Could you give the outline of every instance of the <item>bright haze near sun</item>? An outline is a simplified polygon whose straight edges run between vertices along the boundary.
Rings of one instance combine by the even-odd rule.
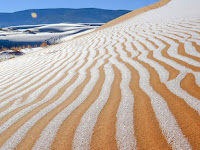
[[[72,0],[28,0],[28,3],[27,0],[5,0],[1,2],[0,8],[0,12],[14,12],[29,9],[34,9],[53,8],[99,8],[106,9],[121,10],[119,9],[128,10],[134,10],[154,3],[160,0]],[[33,18],[37,18],[37,14],[30,14]],[[10,4],[12,4],[12,7],[10,7]]]

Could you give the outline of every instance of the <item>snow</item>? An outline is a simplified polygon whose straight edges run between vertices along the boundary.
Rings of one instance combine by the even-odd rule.
[[[167,142],[171,145],[173,149],[192,149],[187,137],[183,133],[177,121],[175,116],[171,111],[164,97],[153,88],[150,81],[151,77],[150,73],[140,61],[147,64],[156,70],[163,85],[167,86],[168,90],[184,100],[193,109],[200,113],[199,104],[199,100],[182,89],[180,83],[187,73],[192,73],[195,77],[195,82],[200,85],[199,72],[193,70],[184,65],[173,60],[170,57],[178,59],[195,67],[200,67],[199,62],[178,53],[178,44],[173,39],[183,42],[187,53],[200,58],[199,54],[191,44],[191,41],[198,41],[199,33],[199,20],[200,13],[199,8],[200,4],[200,0],[171,0],[166,6],[144,13],[111,27],[88,34],[79,38],[67,37],[61,39],[62,43],[54,45],[42,50],[39,49],[26,55],[8,61],[0,62],[0,79],[1,83],[0,87],[1,108],[14,101],[12,106],[0,113],[1,118],[20,107],[27,105],[27,107],[21,110],[11,117],[0,126],[0,133],[2,134],[28,113],[46,102],[50,102],[48,106],[42,109],[23,124],[4,144],[0,149],[14,149],[21,142],[28,132],[39,120],[65,102],[68,97],[82,84],[90,73],[91,77],[89,81],[76,99],[56,115],[43,130],[38,140],[34,145],[34,149],[50,149],[53,141],[60,127],[65,119],[84,102],[92,91],[96,83],[100,76],[99,71],[100,66],[104,64],[105,80],[100,95],[83,115],[75,133],[73,144],[75,149],[90,149],[91,140],[95,125],[99,115],[107,101],[110,92],[111,86],[115,76],[112,65],[116,66],[122,75],[122,79],[120,83],[121,95],[121,101],[116,115],[117,119],[116,128],[116,140],[119,149],[137,149],[137,143],[134,131],[134,95],[129,86],[131,78],[131,72],[126,66],[126,62],[139,72],[139,87],[148,95],[157,120],[164,136]],[[61,24],[57,25],[46,25],[34,26],[32,31],[37,32],[47,30],[59,30],[59,33],[48,33],[44,32],[36,34],[29,34],[24,31],[27,29],[20,29],[19,33],[16,32],[18,39],[7,31],[6,36],[15,41],[23,39],[28,41],[45,39],[47,37],[68,35],[89,27],[83,24],[74,25],[68,24]],[[149,51],[153,52],[153,57],[169,65],[181,73],[176,78],[169,81],[169,70],[154,60],[147,57]],[[59,91],[63,87],[72,80],[77,73],[79,77],[53,102],[50,101]],[[162,52],[166,46],[163,40],[170,45],[168,51],[169,57],[163,57]],[[51,86],[53,86],[46,95],[38,102],[34,102],[40,97],[41,93]],[[123,42],[131,56],[129,57],[122,46]],[[21,103],[21,97],[26,94],[29,96]],[[153,41],[159,47],[157,48],[146,39]],[[21,50],[26,53],[32,51],[29,49]],[[138,56],[139,62],[132,58]],[[104,60],[109,58],[107,64]],[[143,48],[142,43],[148,48]],[[131,46],[131,44],[135,45],[136,49]],[[178,34],[179,38],[172,34]],[[118,55],[122,62],[117,59]],[[87,72],[88,67],[92,68]],[[35,88],[34,92],[28,93],[33,90]],[[32,35],[33,39],[29,40]],[[94,62],[95,66],[91,67]],[[5,39],[5,36],[0,37]],[[186,34],[192,35],[191,37]],[[46,83],[50,78],[51,80]],[[70,29],[70,31],[65,30]]]
[[[65,23],[62,23],[58,24],[51,24],[33,25],[29,25],[15,26],[3,28],[3,29],[0,33],[0,47],[14,47],[31,45],[32,47],[39,46],[44,42],[46,42],[49,44],[55,44],[67,41],[72,39],[76,37],[93,31],[98,27],[102,25],[101,23],[98,24],[94,23],[80,24],[82,23],[76,24]],[[36,48],[26,48],[19,51],[23,53],[25,53],[24,54],[36,51],[43,49],[44,48],[38,47]],[[11,54],[6,54],[2,55],[0,52],[0,61],[3,61],[11,58],[15,58],[16,56],[17,55]]]

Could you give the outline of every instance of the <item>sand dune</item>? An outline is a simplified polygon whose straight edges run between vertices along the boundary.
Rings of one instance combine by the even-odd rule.
[[[104,25],[96,31],[33,53],[0,63],[0,149],[5,150],[17,149],[21,150],[33,149],[37,150],[58,149],[74,149],[78,150],[97,149],[111,150],[116,149],[126,150],[139,149],[151,149],[155,150],[172,149],[184,150],[193,149],[200,149],[200,42],[200,12],[198,7],[200,3],[198,0],[163,0],[155,4],[125,15]]]

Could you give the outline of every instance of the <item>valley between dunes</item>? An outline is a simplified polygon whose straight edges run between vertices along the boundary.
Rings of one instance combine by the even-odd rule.
[[[46,150],[50,149],[57,150],[113,150],[117,149],[124,150],[157,150],[174,149],[181,150],[200,149],[200,25],[200,0],[162,0],[150,6],[131,12],[104,25],[93,32],[56,45],[52,45],[48,48],[9,60],[0,63],[0,150],[16,150]]]

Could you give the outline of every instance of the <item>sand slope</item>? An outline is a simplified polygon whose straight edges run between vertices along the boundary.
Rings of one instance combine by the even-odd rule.
[[[200,12],[198,8],[200,2],[196,0],[162,0],[163,7],[150,10],[136,16],[133,12],[115,22],[114,24],[102,27],[102,29],[78,38],[33,53],[0,63],[0,149],[6,150],[15,149],[23,150],[32,149],[36,150],[59,149],[74,149],[78,150],[97,149],[111,150],[116,149],[126,150],[139,149],[150,149],[154,150],[173,149],[184,150],[193,149],[200,150],[200,93]]]

